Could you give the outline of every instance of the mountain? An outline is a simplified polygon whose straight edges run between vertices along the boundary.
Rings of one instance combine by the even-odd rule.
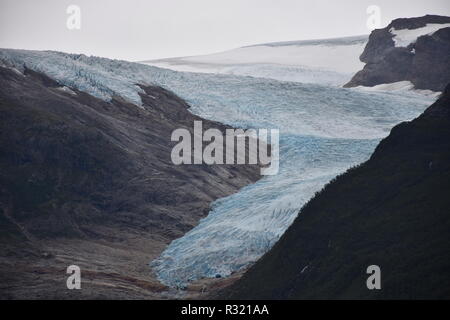
[[[374,30],[369,37],[369,41],[360,57],[361,61],[366,63],[363,69],[355,74],[351,81],[347,83],[345,87],[366,86],[371,86],[402,81],[410,81],[418,89],[427,89],[441,92],[450,81],[450,17],[433,15],[428,15],[421,17],[395,19],[386,28]]]
[[[336,178],[303,207],[295,221],[271,250],[246,272],[244,276],[221,294],[221,298],[236,299],[371,299],[450,298],[450,199],[448,195],[450,188],[450,84],[440,98],[415,120],[402,123],[393,128],[389,136],[382,140],[369,160]],[[367,275],[366,270],[369,265],[378,265],[381,270],[381,290],[368,290],[366,286]]]
[[[358,59],[367,41],[367,36],[350,37],[330,39],[293,41],[268,43],[248,46],[213,54],[145,61],[143,63],[160,67],[181,71],[237,75],[306,83],[317,83],[335,85],[342,85],[350,80],[353,74],[363,67],[363,63]]]
[[[96,69],[82,61],[88,57],[50,52],[17,51],[1,49],[0,54],[0,237],[0,298],[137,298],[162,297],[166,289],[154,277],[148,265],[172,240],[181,236],[196,225],[208,213],[210,203],[218,198],[234,193],[242,187],[259,179],[259,167],[254,165],[174,165],[170,158],[172,147],[177,143],[171,141],[171,133],[177,128],[185,128],[192,132],[194,120],[203,120],[204,129],[213,127],[223,131],[230,127],[192,115],[185,101],[167,89],[143,82],[127,83],[123,77],[111,74],[124,62],[101,59],[92,64]],[[84,290],[66,290],[66,268],[73,264],[81,266]],[[52,78],[52,69],[59,64],[69,76],[64,80]],[[101,69],[99,61],[108,64],[116,64],[116,68]],[[63,72],[56,72],[54,77],[61,76]]]

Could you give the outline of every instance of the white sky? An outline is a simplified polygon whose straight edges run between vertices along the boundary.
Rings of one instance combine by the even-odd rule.
[[[0,47],[59,51],[88,54],[135,61],[171,57],[203,54],[216,52],[252,44],[279,41],[328,38],[354,35],[369,34],[366,24],[368,16],[366,10],[369,5],[378,5],[381,10],[381,23],[384,28],[393,18],[418,16],[430,14],[450,15],[450,0],[444,0],[295,0],[116,0],[0,0]],[[69,30],[66,26],[67,15],[66,10],[70,4],[78,5],[81,9],[81,30]]]

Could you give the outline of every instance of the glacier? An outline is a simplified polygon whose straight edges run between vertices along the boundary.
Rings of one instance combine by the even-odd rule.
[[[251,265],[272,247],[297,216],[302,206],[329,181],[347,169],[368,159],[381,138],[387,136],[391,128],[397,123],[414,118],[431,102],[432,98],[413,93],[366,92],[320,85],[281,82],[264,79],[249,79],[240,77],[195,75],[196,85],[204,88],[198,92],[180,90],[181,96],[190,97],[194,112],[202,116],[244,128],[278,128],[280,132],[280,170],[277,175],[266,177],[230,196],[214,202],[208,215],[197,226],[182,237],[173,241],[165,251],[151,265],[156,271],[160,281],[170,286],[183,288],[191,281],[207,277],[226,277]],[[202,95],[203,90],[209,94]]]
[[[272,78],[225,74],[179,72],[137,63],[49,51],[30,51],[7,49],[0,49],[0,64],[23,72],[26,68],[46,74],[56,80],[61,86],[86,92],[105,100],[119,96],[142,108],[139,84],[153,84],[162,86],[176,93],[191,105],[191,112],[205,118],[241,128],[280,129],[280,172],[274,176],[265,176],[257,182],[242,189],[237,193],[214,202],[208,215],[194,228],[180,238],[173,241],[151,265],[161,282],[172,287],[184,287],[191,281],[207,277],[224,277],[248,267],[269,250],[294,220],[302,206],[329,181],[347,169],[368,159],[378,143],[397,123],[415,118],[433,101],[432,97],[412,92],[385,92],[347,89],[327,84],[280,81]]]

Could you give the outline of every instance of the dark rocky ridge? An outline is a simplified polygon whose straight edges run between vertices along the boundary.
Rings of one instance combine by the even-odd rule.
[[[202,119],[190,113],[186,102],[163,88],[151,86],[142,86],[146,94],[141,94],[144,110],[115,96],[109,103],[72,88],[73,93],[61,90],[61,85],[44,75],[27,69],[23,75],[8,68],[0,67],[0,242],[0,298],[128,298],[159,297],[164,288],[154,279],[148,264],[172,240],[181,236],[198,223],[199,219],[205,216],[212,201],[235,192],[240,188],[259,179],[259,167],[238,165],[173,165],[169,156],[175,142],[170,141],[172,131],[177,128],[186,128],[192,132],[193,120],[203,120],[204,129],[212,127],[224,130],[224,125]],[[65,268],[72,264],[80,265],[83,275],[83,290],[76,292],[65,288]]]
[[[429,23],[441,24],[450,23],[450,17],[431,15],[427,15],[422,17],[395,19],[386,28],[373,30],[364,51],[360,57],[361,61],[366,63],[363,69],[357,73],[345,87],[368,86],[407,80],[412,82],[417,89],[427,89],[441,92],[450,81],[450,28],[441,29],[430,36],[426,35],[419,37],[415,43],[411,44],[406,48],[394,46],[393,35],[388,31],[392,28],[399,29],[414,29],[422,27]]]
[[[222,292],[219,298],[243,299],[450,299],[450,198],[448,194],[450,187],[450,84],[441,98],[416,119],[394,127],[388,137],[382,140],[369,160],[365,163],[348,171],[335,179],[305,205],[294,222],[272,249],[247,271],[241,279]],[[366,268],[374,264],[381,267],[381,290],[368,290],[366,286]]]

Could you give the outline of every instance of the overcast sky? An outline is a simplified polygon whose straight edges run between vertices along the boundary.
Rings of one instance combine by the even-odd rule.
[[[368,5],[377,5],[381,10],[381,26],[385,27],[393,18],[418,16],[426,14],[450,15],[450,0],[444,0],[312,0],[308,1],[298,0],[125,0],[0,0],[0,47],[59,51],[88,54],[135,61],[169,57],[203,54],[216,52],[252,44],[280,41],[326,38],[366,34],[370,33],[365,23],[369,16],[366,12]],[[81,28],[73,30],[67,28],[66,23],[69,16],[66,12],[68,5],[77,5],[81,11]]]

